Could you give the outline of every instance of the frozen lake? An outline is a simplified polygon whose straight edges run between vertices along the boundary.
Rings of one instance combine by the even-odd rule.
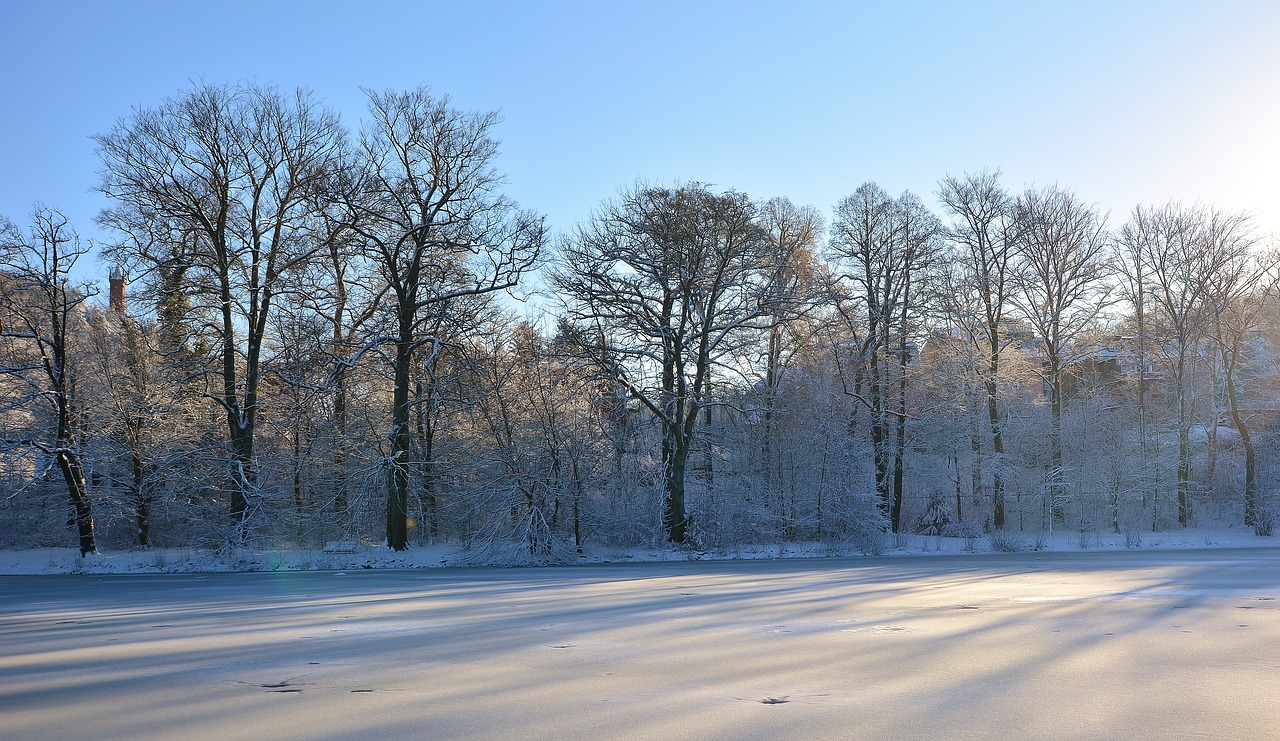
[[[1203,738],[1272,738],[1280,726],[1280,550],[1272,548],[1129,552],[1033,553],[874,559],[657,563],[548,568],[259,573],[0,576],[0,738],[7,739],[492,739]]]

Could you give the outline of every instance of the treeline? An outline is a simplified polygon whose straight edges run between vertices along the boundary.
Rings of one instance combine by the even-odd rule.
[[[940,180],[936,205],[865,182],[831,212],[697,184],[628,186],[571,231],[551,238],[541,218],[502,195],[493,115],[463,112],[424,89],[368,94],[368,113],[354,130],[306,93],[244,84],[200,86],[126,117],[95,139],[102,165],[99,188],[113,204],[98,219],[116,238],[100,249],[114,269],[106,307],[70,278],[89,251],[58,211],[37,206],[26,229],[4,221],[0,273],[0,538],[4,545],[155,546],[383,542],[395,549],[442,541],[461,543],[481,562],[563,559],[585,544],[715,546],[814,539],[876,552],[889,532],[972,536],[1059,529],[1130,534],[1207,522],[1238,523],[1271,533],[1278,445],[1269,426],[1278,415],[1276,263],[1246,216],[1203,206],[1137,206],[1120,226],[1070,190],[1056,186],[1009,192],[991,170]],[[508,292],[538,282],[543,315],[522,319]]]

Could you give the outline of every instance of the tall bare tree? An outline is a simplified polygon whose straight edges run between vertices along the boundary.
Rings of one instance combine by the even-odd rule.
[[[1245,380],[1251,345],[1280,283],[1280,256],[1273,252],[1239,254],[1222,265],[1222,269],[1212,282],[1208,299],[1213,308],[1210,335],[1222,361],[1223,379],[1228,413],[1240,437],[1245,466],[1243,521],[1245,525],[1254,527],[1258,534],[1268,534],[1272,527],[1271,513],[1260,507],[1260,498],[1256,442],[1249,418],[1241,403],[1246,389]]]
[[[31,446],[52,459],[62,476],[70,498],[82,556],[96,551],[93,509],[80,441],[81,400],[77,396],[75,344],[85,333],[85,301],[94,294],[89,284],[73,284],[71,274],[79,259],[90,252],[61,212],[38,205],[32,212],[30,234],[24,234],[11,222],[0,217],[0,344],[0,374],[8,379],[0,387],[0,413],[23,410],[45,418],[47,426],[39,421],[20,438],[0,440],[4,447]]]
[[[986,359],[981,374],[985,395],[987,424],[992,440],[992,481],[993,525],[998,531],[1006,526],[1003,418],[999,394],[1001,358],[1007,339],[1004,329],[1011,291],[1009,283],[1012,248],[1012,199],[999,183],[1000,171],[986,171],[945,178],[939,183],[939,198],[955,220],[946,235],[955,246],[957,255],[949,295],[952,302],[951,317],[961,326],[966,337]]]
[[[819,242],[825,229],[821,215],[813,206],[798,206],[785,197],[774,197],[761,205],[760,218],[775,256],[771,259],[777,272],[772,278],[780,292],[794,296],[794,301],[777,308],[790,312],[771,322],[765,336],[763,384],[759,466],[760,486],[764,496],[777,504],[781,513],[782,499],[780,485],[784,475],[775,440],[779,432],[776,410],[792,360],[809,345],[817,331],[816,322],[811,319],[829,291],[829,278],[818,256]]]
[[[1150,357],[1146,256],[1150,244],[1157,239],[1160,219],[1155,209],[1139,206],[1133,209],[1130,219],[1120,228],[1114,241],[1114,264],[1118,272],[1118,283],[1123,299],[1131,306],[1134,326],[1133,346],[1136,362],[1135,384],[1137,413],[1136,428],[1140,454],[1139,479],[1144,488],[1143,497],[1144,503],[1150,494],[1154,494],[1154,477],[1150,476],[1152,461],[1152,441],[1149,433],[1150,417],[1150,402],[1148,361]]]
[[[1016,268],[1013,275],[1013,299],[1038,336],[1045,360],[1043,374],[1049,387],[1051,419],[1049,476],[1050,502],[1063,495],[1066,485],[1063,467],[1062,432],[1064,381],[1074,342],[1092,327],[1105,306],[1108,292],[1104,281],[1111,272],[1108,234],[1104,217],[1070,191],[1054,186],[1038,189],[1029,189],[1017,197],[1014,208],[1016,224]],[[1055,516],[1057,504],[1050,506],[1050,516]]]
[[[860,350],[860,360],[867,373],[867,397],[855,394],[871,415],[870,432],[874,458],[876,489],[881,498],[883,510],[894,532],[901,530],[907,409],[906,404],[907,368],[910,356],[911,332],[923,301],[926,272],[933,261],[940,229],[936,218],[909,192],[894,200],[875,183],[866,183],[837,204],[829,248],[832,256],[841,267],[843,279],[853,287],[851,295],[861,309],[845,313],[847,321],[865,320],[867,331]]]
[[[406,549],[410,459],[413,441],[411,388],[414,354],[437,339],[423,328],[455,299],[515,288],[522,274],[535,265],[544,240],[542,217],[520,209],[497,191],[503,180],[494,168],[499,143],[490,135],[499,118],[495,113],[471,113],[452,108],[448,97],[435,98],[426,87],[403,92],[369,92],[369,117],[360,135],[356,179],[345,195],[353,229],[386,286],[390,306],[385,330],[376,340],[391,349],[389,357],[394,377],[388,451],[386,531],[389,548]]]
[[[866,398],[861,395],[861,378],[855,381],[853,393],[871,414],[870,432],[874,463],[875,487],[887,520],[893,506],[891,471],[891,424],[888,405],[890,390],[887,357],[903,291],[901,256],[894,248],[896,226],[893,199],[877,184],[868,182],[837,203],[828,249],[842,271],[839,277],[852,288],[850,306],[841,312],[851,329],[859,321],[865,322],[866,332],[858,349],[856,373],[867,372]]]
[[[319,374],[318,384],[308,392],[323,397],[327,402],[328,414],[318,435],[327,462],[333,465],[326,470],[326,500],[321,508],[340,520],[341,527],[348,531],[352,524],[348,516],[350,479],[359,473],[359,466],[352,466],[352,449],[358,445],[352,434],[351,391],[353,375],[365,349],[364,340],[371,322],[381,309],[386,287],[363,252],[350,219],[351,214],[341,199],[330,200],[349,186],[350,172],[339,171],[318,196],[315,236],[324,247],[289,277],[288,291],[293,301],[285,309],[315,319],[323,335],[314,337],[320,361],[317,368],[307,363],[306,371]]]
[[[128,236],[108,252],[126,262],[142,267],[154,282],[181,277],[181,291],[193,301],[189,310],[217,336],[216,369],[220,389],[210,395],[225,411],[230,457],[227,481],[230,514],[237,538],[244,537],[257,485],[254,445],[270,315],[284,276],[323,247],[311,232],[317,193],[339,162],[343,132],[336,115],[318,105],[305,90],[286,95],[273,88],[243,83],[235,87],[201,84],[152,108],[138,108],[106,134],[95,137],[103,167],[99,189],[117,204],[102,214],[99,221]]]
[[[105,312],[95,312],[89,327],[92,384],[96,397],[91,419],[99,436],[105,437],[114,456],[127,461],[127,475],[112,474],[113,484],[124,484],[132,501],[137,546],[150,546],[152,513],[157,487],[158,461],[167,449],[192,443],[178,432],[182,425],[177,400],[182,391],[166,381],[161,369],[163,357],[158,351],[156,325],[137,321],[118,307]],[[159,432],[162,421],[167,423],[165,433]]]
[[[902,297],[898,320],[896,384],[895,446],[893,456],[892,484],[894,496],[889,520],[896,533],[902,529],[902,512],[905,495],[905,466],[907,447],[908,402],[907,397],[909,371],[915,339],[923,336],[922,323],[936,294],[932,285],[941,255],[942,226],[936,216],[912,193],[906,192],[897,199],[897,245],[903,254]]]
[[[794,300],[778,289],[772,277],[779,273],[766,231],[757,220],[757,206],[743,194],[732,191],[718,194],[697,183],[674,188],[637,186],[602,206],[594,218],[563,242],[551,284],[565,297],[565,314],[579,329],[577,335],[588,358],[608,373],[660,424],[663,494],[663,527],[670,542],[687,543],[690,524],[686,506],[686,467],[701,430],[700,413],[718,403],[710,383],[713,370],[731,356],[748,333],[765,331],[786,313],[780,304]]]
[[[1177,482],[1178,522],[1184,527],[1190,525],[1193,513],[1190,434],[1198,400],[1194,388],[1197,367],[1202,359],[1198,348],[1208,335],[1220,306],[1214,302],[1216,284],[1237,262],[1246,258],[1256,242],[1247,215],[1205,207],[1186,207],[1171,203],[1159,208],[1136,207],[1131,223],[1142,221],[1147,224],[1137,245],[1143,270],[1146,300],[1151,309],[1150,320],[1159,334],[1159,354],[1168,371],[1177,409],[1176,429],[1178,442]]]

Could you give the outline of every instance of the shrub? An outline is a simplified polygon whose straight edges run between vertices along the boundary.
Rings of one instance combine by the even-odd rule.
[[[992,530],[988,535],[988,539],[991,545],[993,551],[1002,552],[1019,552],[1027,549],[1027,541],[1022,535],[1016,532],[1007,530]]]

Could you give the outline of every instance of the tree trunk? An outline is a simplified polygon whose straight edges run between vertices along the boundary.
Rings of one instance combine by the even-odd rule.
[[[1244,525],[1251,526],[1258,525],[1256,453],[1251,431],[1239,408],[1238,392],[1234,378],[1235,357],[1233,352],[1229,361],[1225,350],[1223,356],[1227,392],[1232,420],[1240,436],[1245,456]]]
[[[252,428],[247,424],[241,424],[240,415],[233,410],[228,412],[228,423],[232,456],[231,463],[232,469],[229,473],[230,503],[230,512],[237,542],[247,539],[247,522],[249,514],[249,499],[257,477],[253,467],[253,445]]]
[[[1150,475],[1151,465],[1151,455],[1148,431],[1147,392],[1146,384],[1147,366],[1146,356],[1144,291],[1141,272],[1135,281],[1137,286],[1135,302],[1137,325],[1138,380],[1137,388],[1138,416],[1137,425],[1140,453],[1141,488],[1142,506],[1146,507],[1149,500],[1154,500],[1153,479]],[[1140,271],[1141,262],[1137,261],[1137,266]]]
[[[1178,516],[1179,524],[1183,527],[1189,526],[1192,514],[1191,502],[1189,494],[1190,486],[1190,436],[1189,423],[1180,423],[1178,433],[1177,495],[1178,501]]]
[[[1244,422],[1243,418],[1238,418],[1237,424],[1240,432],[1245,455],[1245,521],[1247,525],[1256,526],[1260,524],[1261,520],[1258,510],[1256,451],[1248,426]]]
[[[146,468],[139,453],[138,447],[134,444],[131,454],[133,495],[135,499],[135,520],[137,528],[137,542],[140,547],[147,547],[149,543],[149,508],[148,495],[146,489]]]
[[[334,509],[340,516],[344,515],[348,506],[346,466],[347,416],[346,367],[339,367],[335,373],[335,389],[333,413],[334,417],[334,440],[332,498]]]
[[[874,482],[879,502],[879,507],[887,522],[891,525],[892,498],[888,433],[889,429],[885,412],[885,386],[882,367],[879,361],[879,347],[872,347],[869,356],[869,399],[871,410],[871,424],[870,431],[873,450]]]
[[[1002,458],[1004,450],[1002,430],[999,417],[997,389],[994,378],[989,378],[985,383],[987,402],[988,419],[992,436],[992,468],[993,528],[997,530],[1005,529],[1006,523],[1004,484],[1001,472]],[[994,374],[995,363],[992,363],[992,373]]]
[[[580,555],[583,551],[581,512],[581,506],[584,495],[584,486],[580,472],[578,458],[574,456],[571,466],[574,483],[574,492],[572,504],[572,510],[574,541],[576,550]]]
[[[388,460],[388,483],[386,507],[386,534],[388,547],[399,552],[408,549],[407,517],[408,509],[408,458],[411,446],[409,397],[411,350],[411,340],[404,339],[402,333],[402,339],[397,342],[394,375],[392,422],[389,440],[391,448]]]
[[[230,497],[230,514],[236,542],[242,542],[247,536],[247,522],[249,514],[249,501],[256,487],[256,473],[253,462],[254,431],[256,412],[257,378],[257,345],[250,341],[248,364],[245,375],[244,405],[240,406],[237,369],[238,354],[235,345],[238,329],[231,312],[232,298],[229,286],[224,283],[222,290],[223,307],[222,312],[222,368],[223,382],[222,399],[227,421],[231,458],[228,485]]]
[[[347,428],[347,386],[346,379],[348,367],[345,363],[337,363],[333,373],[334,388],[333,411],[334,425],[332,493],[332,505],[338,515],[345,518],[348,502],[346,460]],[[331,341],[335,354],[341,355],[341,350],[346,345],[343,325],[347,312],[346,264],[338,239],[330,239],[328,254],[333,270],[334,307],[330,319],[332,323]]]
[[[680,544],[687,543],[689,521],[686,513],[685,476],[688,458],[690,451],[688,443],[679,432],[678,422],[671,421],[663,423],[668,429],[664,435],[663,449],[664,495],[663,524],[670,542]]]
[[[294,423],[293,450],[292,493],[296,514],[304,517],[306,510],[306,497],[304,491],[304,479],[302,474],[305,463],[305,446],[303,440],[304,433],[309,434],[305,429],[307,425],[299,420]]]
[[[970,436],[970,443],[971,459],[969,467],[969,481],[971,501],[972,506],[975,511],[984,506],[983,472],[982,459],[982,438],[976,428]]]
[[[780,514],[784,508],[783,501],[780,465],[774,462],[775,450],[773,438],[775,434],[775,407],[780,378],[780,358],[782,350],[781,327],[775,326],[769,330],[765,385],[764,411],[762,417],[761,476],[762,506],[767,512],[772,502],[776,499]],[[788,521],[786,528],[787,533],[791,533],[791,526]],[[783,536],[790,540],[790,534]]]
[[[1050,462],[1050,516],[1056,520],[1062,520],[1064,516],[1061,501],[1066,488],[1062,446],[1062,422],[1063,404],[1062,373],[1061,360],[1054,354],[1049,357],[1050,367],[1051,425],[1050,434],[1051,457]]]
[[[431,403],[419,403],[416,409],[416,430],[418,438],[419,457],[422,479],[421,490],[427,531],[430,541],[434,543],[438,537],[439,526],[437,512],[438,506],[437,485],[435,473],[434,446],[434,435],[436,423],[434,416],[435,405]],[[424,398],[425,390],[420,382],[415,385],[417,396],[420,401]],[[431,394],[433,402],[436,395],[434,391]]]
[[[1189,527],[1192,514],[1192,504],[1190,498],[1190,431],[1192,411],[1192,401],[1189,397],[1186,381],[1187,374],[1185,357],[1180,355],[1177,366],[1176,380],[1178,387],[1179,418],[1178,423],[1178,458],[1176,478],[1176,485],[1178,504],[1178,520],[1181,527]],[[1194,367],[1191,371],[1194,380]]]
[[[62,449],[56,454],[55,458],[68,489],[75,514],[75,521],[79,538],[79,547],[81,556],[96,552],[96,545],[91,503],[82,465],[79,456],[69,450],[70,440],[61,440]]]
[[[904,336],[900,344],[899,349],[896,432],[892,485],[893,495],[891,514],[891,526],[894,533],[901,532],[901,523],[904,495],[904,478],[906,439],[906,396],[908,351]]]

